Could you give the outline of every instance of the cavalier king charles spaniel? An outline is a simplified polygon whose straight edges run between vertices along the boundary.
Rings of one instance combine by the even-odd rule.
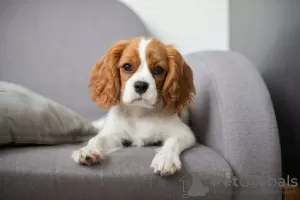
[[[166,45],[154,38],[137,37],[130,40],[119,41],[113,46],[108,51],[97,63],[92,70],[89,87],[91,92],[92,99],[98,107],[105,109],[110,108],[108,114],[103,118],[97,121],[93,122],[94,126],[99,129],[99,133],[89,141],[87,145],[77,151],[74,151],[72,156],[75,162],[86,165],[90,165],[102,162],[110,153],[124,147],[124,141],[130,142],[132,146],[139,147],[159,142],[162,142],[162,147],[158,149],[156,155],[152,161],[151,166],[155,172],[162,176],[166,176],[171,175],[181,169],[181,165],[180,156],[181,152],[193,146],[196,142],[195,137],[188,125],[188,109],[192,102],[195,94],[192,71],[178,51],[172,45]]]

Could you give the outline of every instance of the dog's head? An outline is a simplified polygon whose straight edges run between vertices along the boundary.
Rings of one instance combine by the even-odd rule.
[[[166,45],[154,38],[146,38],[138,37],[130,40],[122,41],[117,42],[98,62],[92,69],[90,84],[90,88],[93,101],[101,108],[107,108],[116,105],[120,102],[130,106],[137,106],[149,108],[154,107],[157,103],[162,102],[166,112],[171,113],[177,113],[189,107],[195,94],[192,71],[178,51],[172,45]]]

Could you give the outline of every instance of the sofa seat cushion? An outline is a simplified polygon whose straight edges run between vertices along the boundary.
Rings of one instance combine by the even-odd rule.
[[[72,151],[77,150],[81,145],[75,145],[47,146],[24,147],[0,149],[0,199],[25,199],[62,200],[79,200],[83,199],[96,200],[103,199],[107,200],[111,199],[115,200],[120,199],[142,199],[146,198],[153,199],[183,199],[189,196],[205,196],[201,199],[228,199],[231,195],[231,189],[230,185],[222,184],[222,181],[225,176],[231,180],[231,169],[225,160],[213,150],[203,145],[199,145],[184,152],[181,157],[183,169],[175,175],[170,177],[161,177],[153,173],[153,171],[150,167],[151,162],[155,154],[154,147],[144,147],[140,148],[132,147],[126,148],[112,154],[103,164],[91,166],[85,166],[75,163],[71,158]]]

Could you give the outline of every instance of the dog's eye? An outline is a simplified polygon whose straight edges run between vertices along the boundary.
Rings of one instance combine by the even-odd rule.
[[[132,68],[131,64],[126,64],[124,65],[123,66],[123,70],[127,72],[132,72]]]
[[[164,69],[163,68],[159,66],[155,66],[153,69],[153,74],[158,75],[163,74],[164,73]]]

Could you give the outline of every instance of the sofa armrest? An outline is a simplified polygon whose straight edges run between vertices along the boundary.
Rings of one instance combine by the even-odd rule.
[[[270,179],[274,179],[279,180],[281,176],[281,156],[277,125],[273,108],[269,93],[260,75],[254,66],[245,57],[233,52],[224,52],[217,51],[213,52],[197,52],[185,56],[186,62],[193,68],[195,85],[197,94],[193,105],[191,108],[191,125],[199,141],[219,152],[225,158],[232,168],[234,176],[239,180],[233,183],[234,193],[235,199],[273,199],[281,199],[281,190],[277,187],[273,187],[269,184],[275,184]]]

